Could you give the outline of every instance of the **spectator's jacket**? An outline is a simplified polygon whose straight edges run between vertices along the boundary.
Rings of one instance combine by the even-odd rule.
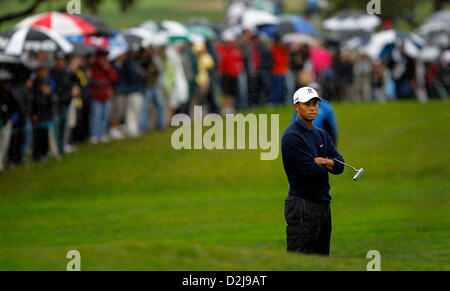
[[[272,74],[279,75],[283,75],[287,73],[289,69],[289,50],[287,46],[274,43],[271,47],[271,51],[273,64],[272,65]]]
[[[118,79],[118,74],[112,66],[108,71],[98,64],[94,64],[92,68],[92,80],[90,88],[91,90],[91,95],[92,99],[99,101],[104,102],[114,97],[113,85]]]
[[[288,194],[319,202],[329,202],[332,198],[329,193],[330,188],[328,174],[328,170],[323,166],[316,163],[314,159],[318,157],[333,159],[335,158],[344,161],[343,157],[338,153],[329,136],[325,131],[314,126],[311,130],[300,120],[291,123],[285,131],[282,138],[282,147],[281,145],[283,163],[289,184],[289,189]],[[344,168],[342,164],[335,162],[333,170],[329,172],[333,174],[339,174],[343,172]]]
[[[20,110],[19,105],[16,101],[11,91],[6,91],[1,88],[0,89],[0,128],[7,123],[7,121],[11,119],[15,113],[16,113]]]
[[[40,79],[36,79],[33,81],[32,88],[31,115],[38,118],[32,121],[37,122],[51,122],[54,117],[54,106],[57,100],[57,98],[54,93],[46,94],[42,91],[42,87],[44,84],[50,87],[54,91],[56,87],[54,80],[48,77],[44,80]]]
[[[145,90],[145,81],[146,73],[143,67],[137,59],[136,61],[133,57],[129,56],[128,57],[125,63],[126,73],[127,89],[128,93],[132,93],[141,92]]]
[[[243,58],[242,53],[240,49],[237,45],[228,46],[221,44],[217,46],[217,52],[219,56],[218,71],[221,74],[225,74],[235,78],[237,78],[242,71],[244,67],[243,62]]]
[[[51,77],[55,82],[56,86],[55,89],[55,93],[58,99],[57,104],[59,108],[69,106],[71,102],[72,98],[72,90],[76,83],[76,77],[70,70],[66,68],[60,71],[55,69],[50,73]]]

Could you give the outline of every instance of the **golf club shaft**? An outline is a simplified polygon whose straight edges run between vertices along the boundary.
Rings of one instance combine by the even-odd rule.
[[[352,169],[357,172],[360,171],[351,166],[337,159],[333,159],[336,161]]]

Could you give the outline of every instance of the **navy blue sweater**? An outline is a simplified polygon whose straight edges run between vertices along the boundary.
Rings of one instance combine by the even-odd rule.
[[[289,184],[289,194],[303,198],[319,202],[330,202],[332,198],[329,193],[330,188],[328,176],[328,170],[323,166],[316,163],[314,159],[318,157],[333,159],[335,158],[344,161],[343,157],[339,153],[336,149],[329,135],[323,130],[314,126],[310,131],[304,122],[299,119],[290,124],[285,131],[282,138],[282,144],[281,146],[283,163]],[[342,164],[335,162],[333,170],[329,172],[336,175],[343,172],[344,168]]]

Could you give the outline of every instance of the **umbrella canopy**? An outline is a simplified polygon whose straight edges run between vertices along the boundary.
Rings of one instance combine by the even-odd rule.
[[[312,46],[316,46],[319,44],[319,40],[309,35],[298,33],[290,33],[292,34],[287,34],[282,37],[282,41],[289,44],[305,45]]]
[[[0,35],[0,51],[2,51],[8,55],[18,56],[26,52],[40,52],[38,51],[52,52],[61,51],[67,54],[71,53],[73,50],[73,45],[64,38],[54,31],[43,28],[29,28],[26,27],[22,28],[13,28]]]
[[[205,39],[209,40],[218,38],[217,37],[217,35],[215,31],[209,27],[208,26],[198,25],[191,25],[187,27],[189,33],[197,34],[202,35]]]
[[[420,58],[425,62],[432,62],[436,61],[439,57],[441,53],[441,51],[439,48],[435,47],[427,46],[428,47],[424,47],[420,54]]]
[[[450,45],[450,10],[443,10],[435,13],[430,16],[416,31],[419,35],[425,39],[431,45],[439,47],[443,49],[446,48]]]
[[[232,3],[228,8],[226,15],[226,23],[229,25],[236,25],[239,23],[244,12],[247,8],[246,4],[242,2],[232,2]]]
[[[276,33],[280,36],[291,33],[298,33],[315,35],[317,34],[317,30],[309,21],[302,17],[298,16],[291,15],[287,15],[282,17],[280,22]]]
[[[448,26],[450,26],[450,9],[446,9],[448,10],[442,10],[432,14],[429,18],[426,19],[425,23],[443,23],[447,25]]]
[[[260,10],[252,9],[247,9],[242,15],[241,25],[246,29],[254,29],[260,26],[271,25],[277,25],[279,22],[279,18],[274,15],[268,12]]]
[[[2,77],[6,79],[8,73],[13,78],[14,82],[18,82],[18,83],[26,81],[29,77],[31,75],[32,71],[29,66],[31,64],[21,57],[17,57],[0,54],[0,71],[8,72]],[[0,76],[0,81],[2,78]]]
[[[145,43],[149,43],[154,36],[155,33],[153,33],[148,30],[141,27],[136,27],[124,31],[123,34],[129,45],[134,45],[132,44],[138,43],[142,44]]]
[[[154,46],[158,47],[165,46],[168,44],[169,40],[169,36],[167,32],[163,31],[156,31],[158,32],[154,32],[153,36],[151,39],[147,39],[143,40],[142,45],[144,47]]]
[[[97,17],[92,15],[86,14],[77,15],[77,16],[88,22],[95,27],[97,31],[94,35],[101,36],[112,37],[115,35],[115,31],[107,25],[104,21]]]
[[[400,43],[404,43],[405,53],[412,57],[418,57],[422,48],[426,42],[416,34],[412,33],[406,33],[398,32],[394,30],[385,30],[387,31],[382,31],[373,35],[370,40],[366,47],[365,51],[371,58],[376,59],[390,57],[395,47]]]
[[[91,35],[96,34],[99,32],[96,26],[84,19],[80,17],[66,13],[56,12],[48,12],[29,17],[23,20],[16,25],[17,28],[45,28],[53,30],[63,36],[76,35]]]
[[[120,31],[115,31],[112,37],[96,36],[89,36],[67,37],[70,42],[75,44],[80,43],[97,48],[98,49],[103,49],[109,52],[109,58],[113,59],[121,54],[126,53],[129,49],[129,45],[127,41],[123,35]]]
[[[139,27],[140,27],[147,30],[151,32],[156,32],[156,31],[160,30],[160,28],[159,26],[155,21],[151,20],[147,20],[139,25]]]
[[[190,41],[189,37],[189,33],[187,27],[183,25],[183,24],[177,21],[171,20],[166,20],[161,22],[161,27],[163,32],[167,33],[168,38],[169,42],[174,42],[181,41],[188,42]]]
[[[161,22],[161,26],[163,30],[167,31],[169,34],[174,35],[182,35],[184,36],[188,34],[188,31],[186,27],[182,23],[172,20],[166,20]]]
[[[352,9],[348,9],[337,13],[337,14],[323,22],[323,25],[325,29],[337,31],[346,31],[361,30],[372,31],[382,23],[379,17],[375,15],[370,15],[363,11]]]

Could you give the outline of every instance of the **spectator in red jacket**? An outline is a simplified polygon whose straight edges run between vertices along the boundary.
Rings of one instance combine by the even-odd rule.
[[[221,88],[223,95],[223,113],[233,113],[236,96],[238,95],[238,77],[243,69],[243,64],[242,53],[236,42],[236,36],[226,33],[224,36],[224,43],[217,46],[217,52],[219,57],[218,70]]]
[[[118,74],[111,65],[107,58],[107,53],[103,51],[99,51],[96,55],[92,70],[92,80],[90,88],[91,92],[91,116],[90,121],[91,143],[95,144],[100,141],[104,142],[108,141],[106,134],[112,105],[112,100],[114,96],[113,84],[118,80]]]
[[[281,38],[277,37],[272,45],[270,49],[272,56],[272,102],[275,104],[279,104],[283,102],[287,91],[286,76],[289,70],[289,49],[286,45],[282,43]]]

